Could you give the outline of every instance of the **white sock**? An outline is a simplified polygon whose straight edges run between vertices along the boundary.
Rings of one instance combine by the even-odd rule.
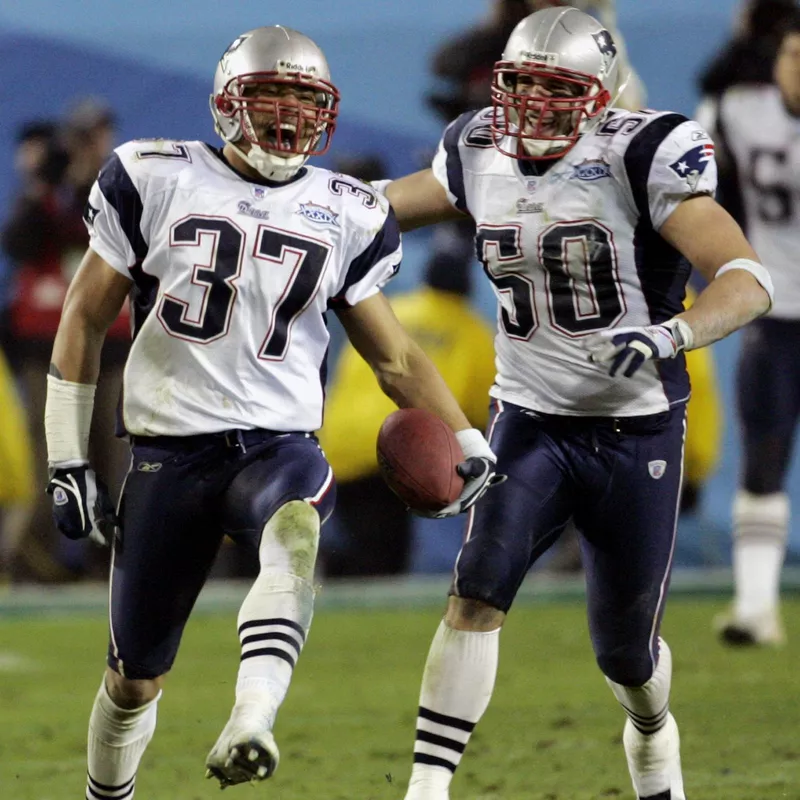
[[[288,691],[294,668],[303,646],[312,621],[314,598],[313,578],[320,523],[316,510],[305,502],[293,501],[279,509],[265,528],[260,547],[261,570],[242,605],[238,617],[238,629],[241,646],[241,660],[237,679],[235,712],[249,713],[255,709],[271,730],[278,710]]]
[[[680,740],[677,726],[669,708],[672,667],[671,651],[664,639],[659,639],[659,656],[656,668],[650,679],[642,687],[627,687],[606,679],[615,696],[623,707],[628,717],[623,734],[623,741],[630,774],[638,798],[664,798],[672,800],[685,800],[680,761]]]
[[[428,654],[422,681],[414,754],[414,762],[406,800],[427,800],[447,797],[448,788],[472,731],[488,706],[492,694],[497,670],[500,628],[487,632],[462,631],[451,628],[442,620],[435,635]]]
[[[734,602],[734,613],[737,617],[746,619],[776,612],[779,603],[780,577],[787,546],[790,512],[788,494],[782,493],[755,495],[740,489],[736,496],[733,508],[733,564],[735,593]]]
[[[88,773],[86,795],[87,800],[133,800],[136,774],[142,756],[155,731],[157,715],[157,704],[161,694],[145,705],[131,710],[119,708],[112,700],[106,690],[105,677],[95,700],[90,717],[88,737]]]
[[[666,642],[659,637],[659,653],[657,665],[650,679],[642,687],[627,687],[606,678],[607,682],[615,696],[622,706],[634,726],[644,735],[650,735],[659,730],[665,723],[668,715],[672,668],[671,652]]]

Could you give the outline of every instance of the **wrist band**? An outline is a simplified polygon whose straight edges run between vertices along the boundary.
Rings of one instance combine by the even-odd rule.
[[[47,375],[47,393],[45,409],[45,430],[48,454],[48,462],[51,467],[69,467],[82,465],[88,462],[88,445],[96,386],[66,381],[51,375]]]
[[[746,271],[753,275],[756,280],[767,293],[770,300],[770,306],[774,301],[774,287],[768,270],[761,264],[750,259],[738,258],[728,262],[718,269],[715,276],[715,280],[725,273],[729,271],[737,269]]]

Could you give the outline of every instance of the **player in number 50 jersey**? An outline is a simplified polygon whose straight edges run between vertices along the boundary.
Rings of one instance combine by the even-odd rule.
[[[210,109],[225,146],[220,150],[202,143],[164,140],[129,142],[116,150],[92,189],[85,215],[92,242],[66,298],[48,377],[46,421],[54,515],[67,537],[98,536],[115,513],[87,461],[87,445],[99,356],[105,332],[130,292],[134,336],[125,370],[122,423],[132,443],[132,463],[118,508],[119,526],[112,557],[108,667],[90,714],[87,798],[132,797],[138,763],[154,731],[160,689],[177,653],[182,631],[225,533],[256,550],[261,569],[242,605],[238,621],[241,656],[233,714],[207,758],[207,774],[225,786],[271,777],[279,761],[272,728],[312,621],[314,569],[320,526],[333,510],[332,472],[312,433],[321,425],[328,334],[324,314],[334,308],[357,349],[373,368],[386,393],[400,405],[433,410],[454,428],[464,450],[465,491],[443,514],[460,513],[481,496],[493,476],[494,456],[482,435],[470,425],[430,361],[401,328],[379,288],[398,270],[401,254],[399,229],[387,201],[358,180],[306,165],[308,157],[326,152],[340,103],[323,53],[308,37],[276,25],[246,32],[229,45],[217,67]]]
[[[610,107],[618,82],[616,44],[599,22],[572,7],[538,10],[517,25],[494,71],[491,107],[458,117],[446,130],[431,168],[382,185],[403,230],[468,214],[475,220],[477,253],[497,294],[496,377],[488,439],[508,479],[470,513],[464,545],[457,559],[447,612],[431,647],[422,683],[413,770],[406,800],[443,800],[471,733],[489,702],[495,678],[500,627],[529,566],[554,542],[572,517],[580,533],[586,576],[590,635],[598,664],[627,715],[623,741],[636,797],[684,800],[677,726],[668,708],[672,656],[659,631],[669,579],[682,474],[685,406],[690,390],[683,351],[710,344],[770,309],[772,281],[735,222],[713,199],[716,177],[713,143],[701,126],[677,114],[648,111],[632,113]],[[681,306],[691,263],[710,283],[688,311]]]

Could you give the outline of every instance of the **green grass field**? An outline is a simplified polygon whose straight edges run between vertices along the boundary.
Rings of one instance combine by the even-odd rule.
[[[275,777],[264,785],[232,788],[224,796],[278,800],[401,800],[409,773],[419,681],[428,646],[439,617],[439,608],[388,611],[320,609],[275,730],[283,761]],[[581,800],[632,797],[620,741],[624,717],[595,666],[588,641],[581,601],[526,604],[514,609],[502,637],[500,670],[493,702],[470,743],[452,788],[452,800]],[[664,630],[674,653],[673,710],[682,729],[684,772],[689,800],[767,800],[800,796],[800,598],[789,599],[784,606],[791,644],[780,652],[726,650],[710,636],[710,620],[723,604],[702,598],[676,597],[671,601]],[[0,799],[8,800],[76,800],[83,797],[85,732],[90,706],[102,673],[106,625],[101,615],[19,618],[0,621]],[[143,762],[137,785],[136,800],[201,800],[220,796],[217,786],[203,777],[205,755],[229,715],[238,658],[234,613],[200,613],[189,624],[182,649],[159,706],[159,727]]]

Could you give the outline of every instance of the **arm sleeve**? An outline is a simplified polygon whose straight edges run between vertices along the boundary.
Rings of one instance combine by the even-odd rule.
[[[402,247],[399,227],[393,209],[387,204],[388,213],[383,223],[365,249],[351,261],[345,275],[343,285],[330,301],[330,306],[334,308],[348,308],[375,294],[398,272],[402,257]]]
[[[624,156],[625,167],[634,200],[641,216],[649,221],[656,232],[684,199],[697,195],[714,195],[717,185],[717,172],[714,143],[701,125],[678,114],[666,114],[650,123],[633,138]]]
[[[141,196],[118,154],[114,153],[104,166],[91,190],[84,214],[84,221],[90,234],[90,245],[113,269],[130,278],[129,268],[145,258],[147,247],[141,228],[143,208]]]
[[[467,208],[464,178],[464,169],[460,145],[461,134],[466,126],[474,116],[474,112],[468,112],[460,116],[447,127],[437,149],[432,165],[433,174],[445,189],[452,205],[458,210],[464,213],[469,213]]]

